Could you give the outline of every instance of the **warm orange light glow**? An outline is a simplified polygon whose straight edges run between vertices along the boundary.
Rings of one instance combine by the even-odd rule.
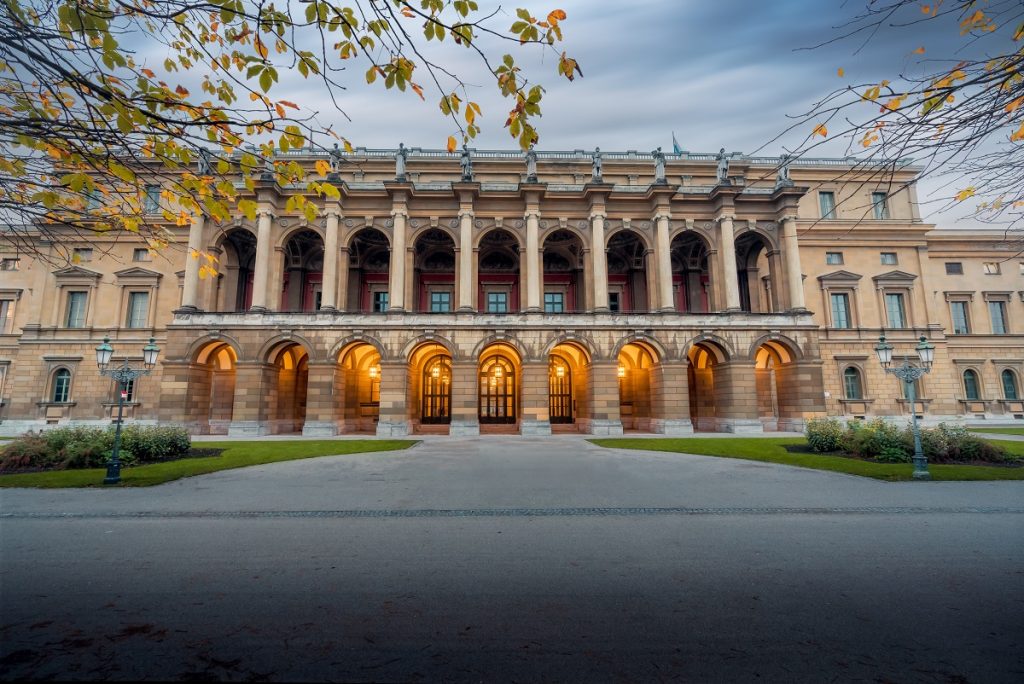
[[[501,378],[503,375],[503,370],[501,366],[497,364],[494,368],[494,373],[493,371],[494,378]]]
[[[441,369],[439,364],[435,364],[431,370],[431,374],[432,378],[439,378]]]
[[[378,376],[379,370],[377,366],[371,366],[368,371],[369,377],[372,379],[376,379]]]
[[[626,371],[625,366],[619,364],[617,373],[619,378],[624,378],[626,374]]]
[[[555,371],[556,377],[559,378],[564,378],[565,373],[565,369],[564,366],[556,366]]]

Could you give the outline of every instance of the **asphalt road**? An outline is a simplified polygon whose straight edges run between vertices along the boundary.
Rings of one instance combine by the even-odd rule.
[[[0,678],[414,681],[827,681],[1018,682],[1024,680],[1024,490],[1021,483],[882,483],[834,474],[720,459],[599,450],[576,440],[431,441],[403,454],[327,458],[228,472],[147,489],[0,493]]]

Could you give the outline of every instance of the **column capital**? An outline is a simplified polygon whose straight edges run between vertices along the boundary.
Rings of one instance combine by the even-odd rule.
[[[339,207],[325,207],[324,214],[326,218],[335,218],[340,220],[344,217],[343,213]]]
[[[781,216],[777,220],[777,224],[778,222],[781,226],[787,222],[796,221],[798,217],[794,214],[786,214]]]
[[[721,224],[723,222],[727,220],[731,222],[735,220],[735,215],[731,214],[726,214],[715,217],[713,220],[717,223]]]
[[[655,221],[660,221],[663,219],[667,220],[671,220],[672,218],[671,212],[667,211],[658,211],[653,215],[652,219]]]
[[[537,209],[531,210],[528,209],[523,216],[524,220],[528,220],[534,218],[539,220],[541,216],[541,212]]]
[[[458,216],[459,219],[468,218],[472,219],[475,218],[475,214],[473,210],[469,209],[459,209]]]
[[[607,213],[603,211],[591,211],[588,218],[592,221],[595,219],[607,220]]]
[[[402,208],[396,207],[392,210],[391,214],[392,218],[408,218],[408,211],[403,206]]]

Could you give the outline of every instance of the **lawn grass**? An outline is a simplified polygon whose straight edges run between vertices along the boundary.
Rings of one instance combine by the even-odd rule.
[[[879,463],[825,454],[791,452],[786,450],[785,446],[806,446],[806,440],[801,437],[777,438],[606,438],[589,440],[595,444],[605,447],[704,455],[774,463],[842,473],[892,481],[911,480],[912,465]],[[933,480],[1024,480],[1024,467],[1010,467],[936,464],[928,466]],[[999,445],[1004,447],[1012,454],[1024,457],[1024,442],[997,441]]]
[[[1024,436],[1024,428],[1020,427],[1001,427],[979,428],[972,427],[968,428],[971,432],[1003,434],[1016,435],[1020,435]]]
[[[366,452],[401,450],[416,444],[414,440],[297,440],[293,441],[249,441],[197,442],[193,444],[198,448],[224,449],[220,456],[184,459],[123,469],[121,473],[121,486],[151,486],[182,478],[225,470],[269,463],[332,455],[341,455]],[[81,469],[5,475],[0,475],[0,487],[68,488],[101,486],[106,469]]]

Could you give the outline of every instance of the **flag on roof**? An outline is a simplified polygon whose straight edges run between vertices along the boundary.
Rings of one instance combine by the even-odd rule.
[[[676,154],[681,154],[682,150],[679,144],[673,130],[672,135],[673,152]]]

